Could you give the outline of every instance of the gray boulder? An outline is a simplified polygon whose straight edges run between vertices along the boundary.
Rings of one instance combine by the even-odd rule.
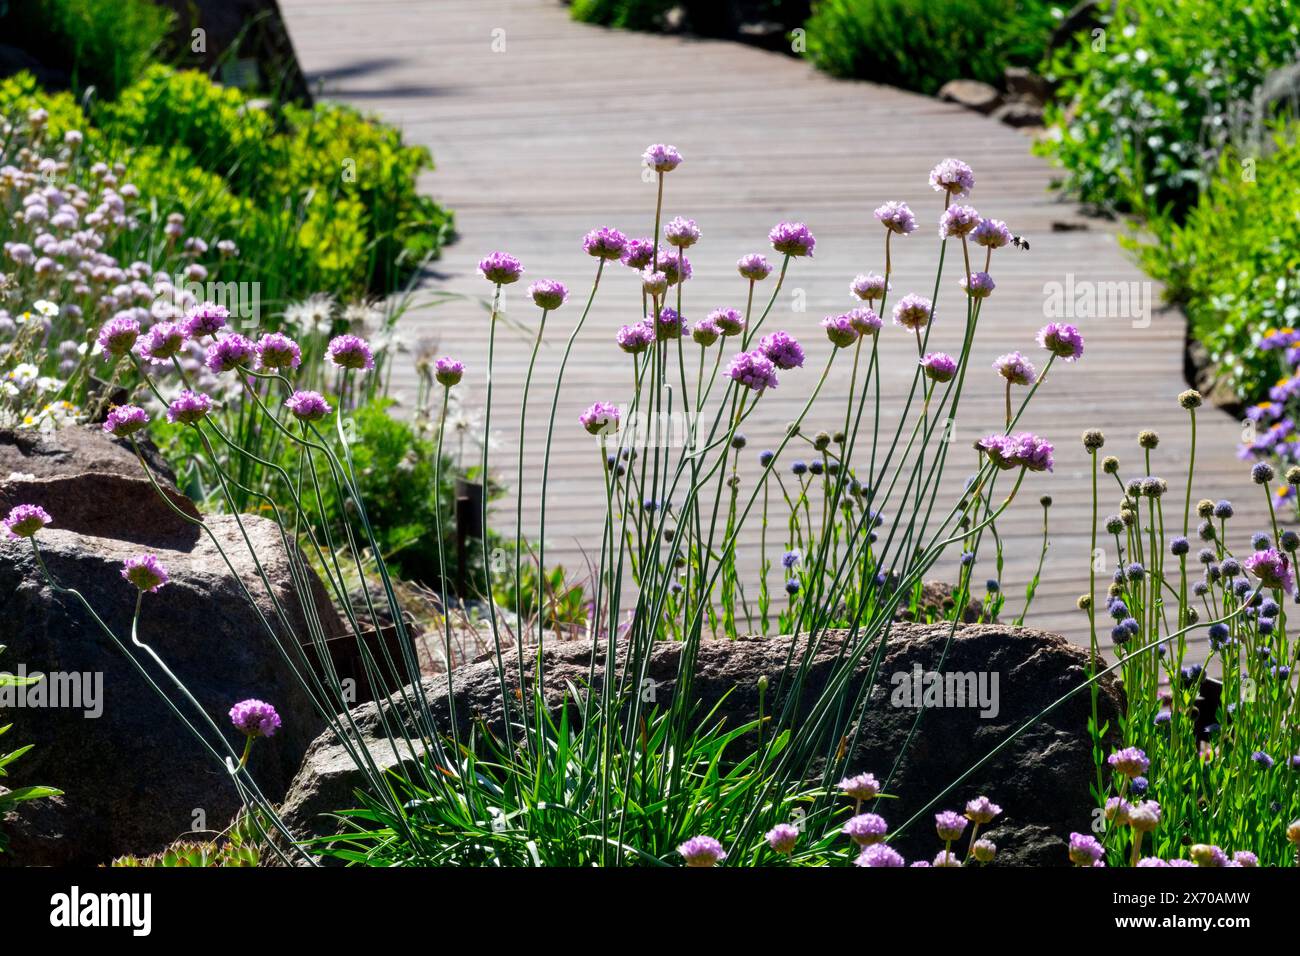
[[[843,773],[874,772],[883,783],[899,754],[904,754],[888,787],[894,798],[881,811],[897,827],[1021,725],[1086,678],[1086,654],[1057,635],[996,624],[960,625],[949,643],[950,625],[896,623],[891,630],[855,749],[844,763]],[[1088,827],[1093,806],[1088,787],[1094,776],[1087,726],[1090,705],[1086,690],[1044,717],[947,796],[933,809],[960,808],[968,798],[984,793],[1005,808],[1002,817],[985,832],[999,847],[1003,865],[1064,865],[1068,833]],[[788,638],[705,641],[700,645],[693,693],[705,711],[722,700],[718,715],[734,727],[757,716],[759,676],[769,677],[768,713],[781,704],[772,698],[789,649]],[[362,778],[342,746],[328,733],[312,743],[281,809],[290,830],[300,836],[340,832],[332,812],[355,807]],[[457,670],[452,684],[462,736],[478,721],[500,733],[504,717],[495,661],[489,657]],[[568,687],[583,687],[587,679],[591,645],[576,642],[548,645],[544,653],[546,697],[555,710],[565,705]],[[931,673],[942,671],[958,687],[964,674],[988,691],[984,706],[937,706],[926,710],[910,746],[905,746]],[[397,768],[402,763],[381,733],[381,713],[396,720],[398,711],[388,701],[360,706],[352,714],[367,748],[381,769]],[[665,641],[654,648],[648,670],[660,700],[672,698],[681,644]],[[815,658],[799,713],[804,712],[826,682],[844,634],[832,634]],[[932,857],[938,848],[928,817],[893,842],[909,859]],[[427,678],[422,687],[440,727],[448,727],[447,677]],[[1104,679],[1100,696],[1101,720],[1115,727],[1122,702],[1117,683]]]
[[[307,634],[303,609],[292,586],[290,557],[277,525],[260,517],[207,516],[203,521],[232,562],[233,574],[210,537],[161,501],[130,452],[88,430],[64,430],[47,441],[0,435],[0,510],[25,502],[43,505],[55,521],[38,536],[45,563],[62,586],[76,588],[128,647],[136,591],[119,576],[124,560],[143,551],[156,554],[172,578],[157,594],[145,594],[138,632],[187,686],[236,749],[243,743],[229,726],[228,708],[252,696],[275,704],[284,722],[280,733],[254,747],[250,767],[269,800],[281,798],[308,745],[325,724],[258,617],[259,609],[296,661],[294,634]],[[38,566],[29,541],[0,541],[0,644],[8,645],[2,664],[7,670],[47,676],[20,700],[0,701],[0,716],[14,725],[5,741],[35,745],[14,768],[13,786],[39,782],[65,791],[59,799],[26,803],[0,823],[13,839],[0,864],[98,864],[124,853],[149,854],[195,829],[225,827],[242,804],[226,772],[192,736],[75,598],[54,591]],[[313,574],[313,601],[327,636],[346,634]],[[135,656],[159,685],[172,690],[164,673],[140,650]],[[198,512],[161,476],[174,505],[188,515]],[[259,579],[245,534],[271,582],[270,592]],[[272,593],[286,613],[287,628],[277,620]]]

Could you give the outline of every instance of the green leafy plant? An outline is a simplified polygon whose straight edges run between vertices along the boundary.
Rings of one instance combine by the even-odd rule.
[[[98,97],[112,99],[142,74],[165,43],[175,15],[165,7],[150,0],[115,0],[111,4],[98,0],[23,0],[0,5],[0,32],[8,43],[31,53],[47,66],[68,71],[75,92],[93,87]]]
[[[1061,8],[1043,0],[818,0],[806,25],[808,58],[821,69],[838,76],[862,78],[931,94],[949,80],[967,78],[1000,85],[1006,66],[1034,66],[1042,58],[1050,32]]]
[[[1289,0],[1118,0],[1100,35],[1080,34],[1058,50],[1046,73],[1059,84],[1056,101],[1047,114],[1048,122],[1058,126],[1057,135],[1040,146],[1066,170],[1066,187],[1085,201],[1106,208],[1154,214],[1167,210],[1177,220],[1192,205],[1212,174],[1220,151],[1249,119],[1244,110],[1267,71],[1293,62],[1300,47],[1300,23]]]
[[[1278,367],[1278,353],[1258,348],[1261,339],[1274,330],[1300,325],[1300,195],[1294,185],[1300,181],[1300,142],[1294,129],[1277,133],[1271,149],[1256,157],[1231,148],[1222,156],[1214,179],[1190,209],[1183,224],[1162,216],[1149,224],[1155,241],[1135,246],[1147,272],[1165,284],[1166,296],[1186,312],[1192,336],[1201,342],[1225,383],[1245,402],[1262,401],[1280,376],[1290,374],[1287,366]]]
[[[46,786],[28,786],[20,788],[0,790],[0,818],[22,802],[61,795],[62,791]],[[7,768],[31,749],[33,745],[27,744],[7,753],[0,749],[0,779],[8,776]],[[0,672],[0,688],[32,685],[40,680],[39,676],[21,677],[8,673]],[[7,848],[8,840],[4,832],[0,830],[0,853]],[[12,725],[0,725],[0,736],[4,735]],[[4,651],[4,646],[0,644],[0,653]]]
[[[126,855],[113,859],[109,867],[116,868],[236,868],[255,867],[260,864],[261,855],[257,845],[262,833],[253,824],[250,813],[243,813],[229,830],[212,840],[199,841],[179,840],[157,853],[144,856]]]

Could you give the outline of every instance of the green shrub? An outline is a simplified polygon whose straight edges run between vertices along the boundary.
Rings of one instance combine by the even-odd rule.
[[[1050,32],[1061,10],[1044,0],[819,0],[807,24],[807,55],[816,66],[834,75],[866,79],[932,94],[949,80],[963,78],[998,84],[1007,65],[1033,66],[1042,58]]]
[[[664,14],[678,4],[672,0],[574,0],[571,7],[571,16],[580,21],[615,27],[645,30],[657,29]]]
[[[1300,143],[1294,129],[1277,137],[1274,150],[1251,161],[1236,150],[1224,152],[1213,180],[1179,226],[1167,217],[1151,223],[1158,243],[1138,248],[1145,270],[1166,284],[1166,295],[1185,310],[1193,336],[1202,342],[1230,386],[1245,400],[1262,399],[1278,375],[1277,353],[1256,348],[1261,337],[1271,329],[1300,325],[1300,174]]]
[[[1058,136],[1042,147],[1067,170],[1067,187],[1085,201],[1104,207],[1152,214],[1166,209],[1177,219],[1193,202],[1213,172],[1217,156],[1239,123],[1238,107],[1247,103],[1266,72],[1293,61],[1300,46],[1300,21],[1291,0],[1120,0],[1102,36],[1080,35],[1058,52],[1047,74],[1059,82],[1057,103],[1048,112],[1048,122],[1060,125]]]
[[[0,4],[0,33],[7,43],[29,52],[47,66],[69,72],[73,89],[79,92],[93,86],[101,98],[113,99],[144,71],[168,36],[174,13],[147,0],[22,0],[16,3]]]

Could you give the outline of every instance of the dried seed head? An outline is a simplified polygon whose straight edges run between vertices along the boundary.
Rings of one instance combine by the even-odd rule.
[[[1156,448],[1160,441],[1159,436],[1154,430],[1144,430],[1138,434],[1138,442],[1141,447],[1148,450]]]
[[[1200,499],[1196,506],[1196,511],[1199,517],[1204,518],[1208,518],[1213,514],[1215,503],[1208,499]]]
[[[1082,436],[1082,442],[1084,446],[1090,453],[1094,452],[1104,446],[1105,438],[1103,432],[1098,429],[1091,429],[1084,432]]]
[[[1119,469],[1119,460],[1113,456],[1107,456],[1103,461],[1103,471],[1108,474],[1116,474]]]
[[[1201,393],[1195,389],[1189,389],[1179,394],[1178,399],[1179,404],[1185,409],[1190,410],[1200,407],[1203,401]]]
[[[1285,476],[1287,483],[1294,485],[1300,485],[1300,466],[1294,465],[1287,469]]]
[[[1084,595],[1080,595],[1076,602],[1077,606],[1080,610],[1087,611],[1092,607],[1093,600],[1091,595],[1085,594]]]
[[[1040,505],[1044,508],[1051,508],[1053,501],[1051,495],[1044,495],[1040,497]]]
[[[820,451],[826,450],[829,446],[831,442],[831,436],[825,432],[820,432],[815,435],[813,442],[814,448]]]

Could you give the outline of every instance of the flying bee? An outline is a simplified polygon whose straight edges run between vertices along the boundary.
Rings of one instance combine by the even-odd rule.
[[[1012,238],[1012,244],[1017,248],[1026,251],[1030,250],[1030,244],[1028,240],[1023,237],[1015,234]]]

